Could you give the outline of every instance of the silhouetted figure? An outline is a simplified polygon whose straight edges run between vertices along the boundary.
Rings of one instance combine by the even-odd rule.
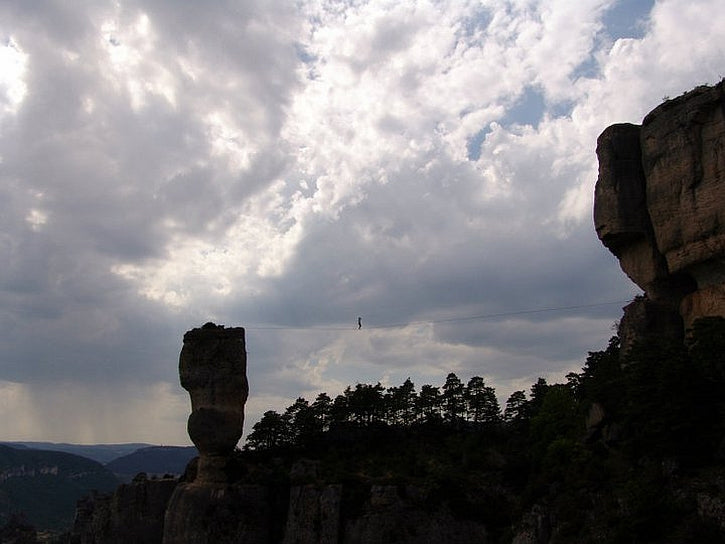
[[[358,330],[360,330],[362,326],[362,321],[361,317],[358,317]]]

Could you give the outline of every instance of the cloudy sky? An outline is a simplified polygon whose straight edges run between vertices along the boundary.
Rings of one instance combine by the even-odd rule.
[[[581,367],[588,351],[604,348],[624,303],[638,292],[595,236],[591,216],[598,133],[614,122],[639,122],[653,107],[698,85],[716,83],[725,73],[725,14],[718,0],[368,0],[300,0],[219,2],[3,0],[0,11],[0,440],[187,443],[188,395],[178,386],[178,356],[184,331],[210,321],[247,328],[249,395],[246,430],[268,409],[282,410],[300,395],[312,400],[322,390],[334,395],[354,383],[440,385],[451,370],[465,381],[478,374],[495,386],[502,401],[515,389],[528,389],[539,375],[554,381]]]

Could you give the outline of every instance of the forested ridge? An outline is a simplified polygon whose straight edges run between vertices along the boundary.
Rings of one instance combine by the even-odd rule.
[[[362,486],[377,483],[413,484],[434,490],[433,496],[454,508],[456,515],[485,522],[496,542],[510,541],[514,523],[534,518],[540,532],[553,542],[725,542],[725,474],[722,463],[725,452],[725,318],[706,318],[697,322],[685,342],[660,338],[637,344],[624,354],[615,335],[604,350],[590,352],[580,372],[567,374],[565,382],[551,384],[541,378],[527,391],[515,391],[501,407],[494,391],[479,375],[464,381],[451,372],[440,387],[425,384],[418,390],[410,378],[397,387],[358,383],[334,398],[323,392],[310,402],[300,397],[282,413],[269,410],[253,428],[240,456],[254,462],[311,458],[320,462],[320,479]]]

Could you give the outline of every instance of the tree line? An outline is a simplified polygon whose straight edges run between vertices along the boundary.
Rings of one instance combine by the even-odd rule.
[[[312,403],[301,396],[281,414],[273,410],[265,412],[259,422],[255,424],[246,441],[245,450],[271,449],[288,446],[304,445],[308,441],[325,433],[341,428],[387,426],[409,427],[422,424],[440,424],[461,427],[483,428],[495,426],[521,416],[527,398],[523,390],[513,393],[502,412],[494,388],[486,384],[484,378],[474,375],[466,384],[454,373],[449,373],[442,386],[423,385],[418,392],[410,377],[399,386],[386,388],[379,383],[373,384],[358,383],[354,387],[348,386],[343,393],[333,399],[325,392],[319,394]]]
[[[725,482],[725,339],[725,318],[708,318],[697,321],[685,338],[651,337],[624,351],[615,335],[604,349],[589,353],[580,371],[570,373],[559,383],[549,383],[541,377],[527,390],[515,391],[500,408],[494,389],[478,375],[465,382],[450,372],[442,386],[423,385],[418,390],[410,379],[396,387],[359,383],[334,398],[322,392],[311,402],[301,397],[280,414],[270,409],[253,428],[244,447],[250,459],[293,458],[302,453],[320,462],[320,477],[329,482],[411,482],[433,491],[436,500],[446,500],[460,515],[482,520],[491,531],[493,541],[507,541],[512,521],[533,508],[542,513],[540,519],[556,521],[556,542],[675,542],[679,543],[725,542],[725,528],[701,514],[700,497],[717,496],[713,482]]]
[[[565,383],[550,384],[541,377],[527,391],[514,391],[501,409],[495,390],[480,376],[473,376],[466,384],[454,373],[449,373],[441,387],[425,384],[418,391],[409,377],[400,386],[387,388],[379,384],[358,383],[334,398],[323,392],[310,402],[301,396],[281,413],[272,410],[265,412],[248,436],[244,449],[257,451],[288,447],[304,447],[324,435],[332,435],[346,429],[371,429],[387,427],[407,429],[434,426],[457,430],[504,434],[521,441],[532,460],[559,455],[575,455],[587,441],[605,440],[609,445],[619,442],[634,455],[643,451],[656,452],[660,455],[689,456],[718,449],[716,442],[725,434],[725,404],[720,393],[725,386],[725,318],[709,318],[698,321],[684,343],[679,339],[662,339],[640,343],[627,353],[621,353],[618,337],[614,336],[604,350],[589,353],[581,372],[567,374]]]

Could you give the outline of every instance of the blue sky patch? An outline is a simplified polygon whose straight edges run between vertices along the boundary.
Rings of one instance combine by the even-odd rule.
[[[467,145],[467,155],[468,159],[472,161],[476,161],[480,158],[481,152],[481,147],[486,137],[492,130],[489,124],[488,126],[480,130],[478,133],[468,140]]]
[[[605,26],[607,34],[614,40],[625,38],[640,38],[644,36],[645,24],[654,5],[654,0],[621,0],[612,6],[604,15],[603,22]]]
[[[527,87],[524,92],[508,111],[501,121],[502,126],[509,126],[514,124],[537,126],[543,117],[546,106],[544,96],[540,88],[533,87]]]

